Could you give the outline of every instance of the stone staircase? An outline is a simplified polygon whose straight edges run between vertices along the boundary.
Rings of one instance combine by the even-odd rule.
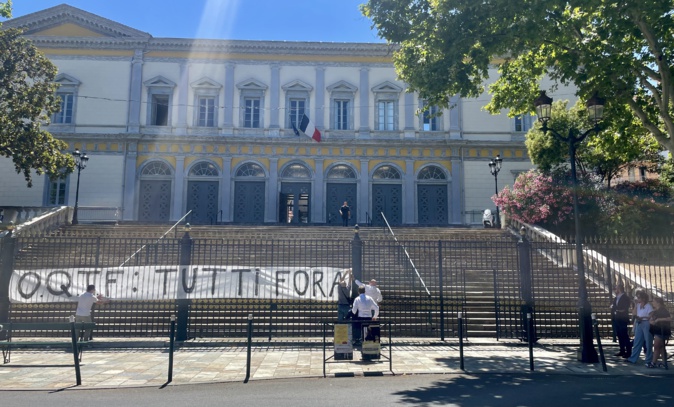
[[[402,336],[438,336],[440,322],[438,242],[443,241],[442,263],[446,337],[457,336],[456,312],[464,312],[468,337],[497,337],[497,324],[518,325],[512,311],[520,306],[517,254],[514,237],[506,231],[487,229],[464,229],[421,227],[396,227],[397,243],[385,229],[362,227],[358,233],[363,243],[363,279],[375,278],[379,281],[384,297],[381,317],[395,321],[395,334]],[[157,243],[170,226],[131,224],[116,225],[88,225],[66,226],[43,238],[25,239],[16,258],[17,267],[30,268],[42,263],[60,267],[103,267],[118,266],[143,244],[149,245],[127,264],[179,264],[179,240],[186,231],[182,225]],[[195,240],[192,264],[231,264],[233,254],[219,251],[213,247],[237,245],[243,248],[255,248],[254,253],[237,254],[243,263],[264,266],[272,262],[299,265],[327,265],[346,268],[352,263],[350,243],[354,236],[353,228],[322,226],[253,226],[219,225],[191,227],[188,234]],[[243,335],[247,313],[253,312],[266,322],[256,326],[257,335],[306,336],[321,335],[321,328],[317,321],[335,319],[335,305],[331,303],[258,300],[223,300],[196,301],[192,304],[191,329],[196,336]],[[572,337],[577,329],[577,320],[558,310],[574,308],[577,295],[576,271],[556,268],[555,287],[547,280],[534,278],[535,296],[543,305],[547,295],[568,297],[570,301],[550,302],[536,310],[542,315],[537,327],[542,332],[557,332],[561,325]],[[126,304],[99,313],[112,333],[119,326],[126,326],[125,332],[144,332],[137,324],[149,325],[151,333],[166,330],[166,324],[156,322],[157,317],[166,320],[175,311],[173,302],[141,304]],[[17,306],[17,314],[27,319],[35,317],[36,313]],[[606,295],[589,283],[588,292],[594,298]],[[551,261],[535,253],[534,265],[543,265]],[[60,317],[66,311],[56,306],[47,307]],[[272,250],[264,246],[276,240]],[[301,244],[282,244],[288,241],[301,241]]]

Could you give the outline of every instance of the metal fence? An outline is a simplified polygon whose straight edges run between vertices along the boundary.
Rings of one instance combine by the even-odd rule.
[[[306,290],[329,290],[316,285],[317,276],[310,273],[321,268],[346,269],[354,265],[354,240],[271,240],[193,239],[187,247],[184,239],[174,238],[159,240],[126,238],[21,237],[13,240],[13,270],[36,273],[45,269],[52,280],[44,296],[33,295],[11,304],[9,319],[24,321],[59,321],[74,313],[76,303],[49,301],[50,296],[78,295],[64,292],[58,283],[69,271],[78,275],[67,277],[95,283],[114,300],[96,309],[97,334],[103,336],[165,336],[168,332],[170,315],[184,315],[187,337],[228,337],[245,335],[247,315],[253,314],[257,322],[255,335],[259,337],[309,337],[322,335],[321,321],[336,319],[336,301],[305,296],[301,299],[286,298],[263,291],[254,295],[231,295],[214,286],[208,298],[162,298],[147,293],[166,291],[168,269],[179,272],[186,287],[194,288],[199,267],[209,266],[226,267],[244,266],[249,278],[255,280],[256,270],[267,269],[297,271],[282,278],[289,282],[306,281]],[[428,337],[441,339],[458,336],[458,313],[462,311],[467,335],[503,338],[524,338],[522,319],[527,305],[532,307],[537,338],[578,338],[578,272],[567,260],[575,248],[567,243],[533,242],[524,248],[514,237],[486,237],[428,241],[393,241],[382,239],[361,241],[360,277],[364,281],[374,278],[379,281],[383,297],[381,317],[394,322],[393,332],[396,337]],[[608,305],[611,299],[610,283],[621,280],[633,288],[644,288],[672,304],[673,296],[671,256],[674,251],[671,242],[653,243],[626,242],[591,246],[609,260],[601,274],[597,274],[598,265],[588,264],[588,297],[599,319],[603,337],[611,335]],[[0,259],[3,263],[4,298],[8,289],[6,239],[0,239]],[[133,293],[124,300],[115,299],[114,286],[129,286]],[[228,290],[252,289],[231,284]],[[234,282],[240,285],[239,275],[230,271]],[[143,275],[143,267],[155,267]],[[207,276],[215,277],[217,270]]]

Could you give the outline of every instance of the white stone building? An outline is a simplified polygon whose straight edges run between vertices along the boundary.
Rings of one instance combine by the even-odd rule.
[[[496,187],[487,162],[498,154],[504,159],[498,182],[499,189],[512,183],[518,173],[532,168],[523,141],[532,119],[528,117],[513,119],[481,110],[488,98],[475,99],[451,98],[454,107],[436,118],[416,113],[423,102],[413,93],[405,93],[406,84],[397,80],[387,44],[211,40],[159,38],[70,6],[62,5],[5,22],[2,27],[23,27],[26,35],[58,66],[62,111],[54,116],[47,130],[90,157],[88,166],[81,174],[79,206],[120,207],[122,219],[149,222],[173,222],[192,209],[188,219],[192,224],[229,223],[285,223],[340,224],[338,210],[345,199],[352,206],[352,223],[379,222],[381,211],[392,225],[479,225],[482,210],[495,207],[490,199]],[[37,176],[33,188],[26,188],[22,175],[14,174],[11,160],[1,159],[0,207],[74,205],[76,174],[55,183]],[[294,133],[292,127],[306,114],[323,134],[321,143]]]

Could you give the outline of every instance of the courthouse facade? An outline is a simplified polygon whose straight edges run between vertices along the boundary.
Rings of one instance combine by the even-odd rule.
[[[495,207],[490,199],[496,186],[487,163],[498,154],[504,159],[498,182],[499,189],[512,182],[518,173],[532,168],[524,144],[524,134],[531,124],[531,117],[508,118],[506,114],[492,115],[482,110],[488,96],[477,99],[451,98],[452,109],[419,114],[424,102],[414,93],[406,93],[406,84],[397,80],[388,44],[217,40],[160,38],[70,6],[62,5],[4,22],[3,27],[19,27],[57,65],[61,111],[53,116],[47,130],[90,157],[87,168],[81,173],[80,206],[120,207],[122,219],[149,222],[171,222],[192,211],[188,219],[193,224],[231,223],[340,224],[339,209],[344,201],[350,202],[353,223],[381,222],[381,211],[392,225],[467,225],[479,223],[481,210]],[[22,175],[14,174],[10,159],[1,159],[0,206],[29,206],[74,205],[76,173],[64,180],[51,180],[36,176],[33,188],[26,188]],[[323,134],[321,143],[296,133],[292,128],[306,114]]]

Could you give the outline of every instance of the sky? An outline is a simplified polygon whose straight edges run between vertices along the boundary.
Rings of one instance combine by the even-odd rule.
[[[13,0],[13,16],[18,17],[65,3],[69,5],[148,33],[155,37],[215,39],[266,40],[341,42],[383,42],[370,27],[371,22],[360,13],[359,6],[367,0],[184,0],[179,2],[161,0]]]

